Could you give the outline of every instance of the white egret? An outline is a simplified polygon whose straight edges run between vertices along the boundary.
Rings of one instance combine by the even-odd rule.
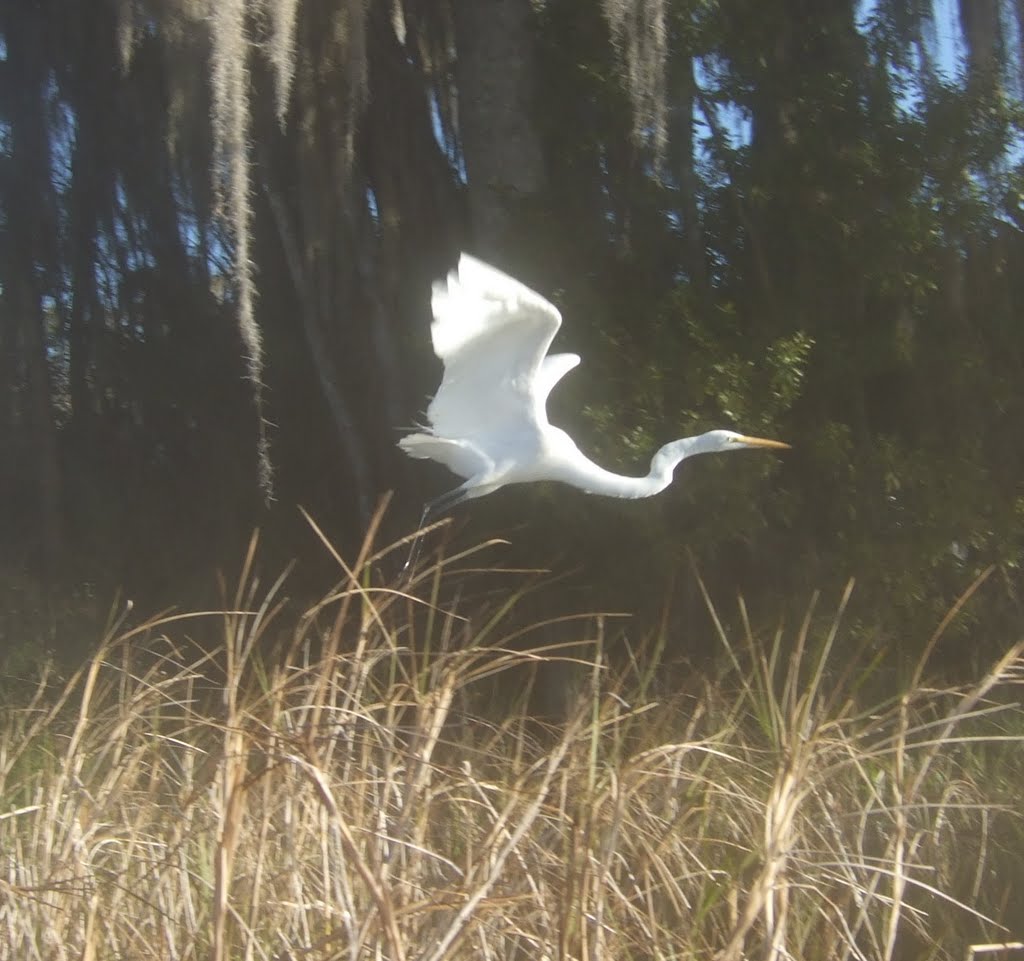
[[[755,448],[787,449],[787,444],[719,429],[667,443],[654,454],[648,474],[643,477],[622,476],[604,469],[584,455],[566,432],[548,423],[545,401],[555,384],[581,361],[577,354],[546,354],[562,320],[559,311],[540,295],[510,277],[464,253],[455,272],[433,286],[431,331],[434,350],[444,366],[443,380],[426,413],[429,426],[398,441],[409,456],[435,460],[465,480],[462,485],[427,504],[421,523],[467,499],[482,497],[510,484],[555,480],[593,494],[632,499],[655,495],[671,484],[675,467],[685,458],[699,454]]]

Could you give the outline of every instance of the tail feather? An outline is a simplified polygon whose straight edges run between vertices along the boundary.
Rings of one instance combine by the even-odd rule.
[[[490,465],[474,446],[467,441],[447,439],[424,433],[414,433],[400,439],[398,444],[406,454],[415,458],[430,459],[442,464],[458,476],[468,479],[485,474]]]

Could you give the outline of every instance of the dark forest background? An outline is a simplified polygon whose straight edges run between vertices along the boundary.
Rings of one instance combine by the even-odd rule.
[[[356,549],[381,494],[394,490],[382,537],[409,534],[424,499],[453,485],[442,469],[403,459],[394,442],[420,415],[440,373],[428,341],[430,284],[466,249],[519,277],[555,301],[566,317],[559,343],[585,359],[552,399],[552,415],[603,465],[640,474],[659,443],[719,426],[791,441],[790,454],[698,459],[679,470],[679,483],[654,501],[612,502],[556,487],[513,488],[459,510],[453,535],[465,544],[499,535],[513,542],[495,561],[551,569],[576,608],[669,609],[684,621],[698,605],[690,558],[716,590],[745,593],[768,618],[857,577],[855,616],[867,631],[916,643],[983,568],[997,566],[965,625],[977,627],[967,653],[1019,617],[1020,562],[1024,559],[1024,114],[1022,108],[1023,0],[238,0],[15,0],[0,8],[0,643],[23,652],[71,645],[104,616],[117,590],[146,606],[209,604],[218,571],[235,571],[254,527],[263,529],[262,563],[271,571],[298,557],[293,592],[331,576],[329,559],[296,508],[304,506],[343,553]]]

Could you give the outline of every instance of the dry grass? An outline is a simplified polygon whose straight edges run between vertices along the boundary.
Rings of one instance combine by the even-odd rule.
[[[954,958],[1022,935],[1010,925],[1019,825],[1022,713],[1006,696],[1024,677],[1019,643],[983,677],[962,689],[928,688],[925,663],[890,701],[864,705],[875,662],[852,651],[839,623],[762,640],[753,630],[721,631],[723,672],[674,694],[641,657],[618,670],[609,666],[600,618],[560,625],[564,646],[517,650],[503,625],[515,598],[468,616],[453,600],[461,558],[422,571],[402,592],[374,586],[378,560],[366,549],[335,592],[288,625],[281,582],[261,589],[249,558],[231,611],[219,613],[224,643],[214,654],[189,654],[187,618],[171,618],[111,633],[89,663],[63,687],[44,679],[4,713],[0,742],[0,957],[14,959],[440,959]],[[558,657],[572,662],[581,681],[563,722],[545,727],[528,717],[525,698],[534,671]],[[487,699],[512,684],[517,711],[487,710]]]

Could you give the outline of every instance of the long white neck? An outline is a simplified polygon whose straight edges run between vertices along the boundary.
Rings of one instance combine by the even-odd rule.
[[[572,466],[571,474],[559,479],[589,493],[629,499],[637,499],[652,496],[662,491],[672,483],[675,466],[688,457],[721,449],[716,438],[709,433],[670,442],[658,450],[653,457],[649,473],[644,477],[632,477],[620,475],[602,468],[577,450],[578,458]]]

